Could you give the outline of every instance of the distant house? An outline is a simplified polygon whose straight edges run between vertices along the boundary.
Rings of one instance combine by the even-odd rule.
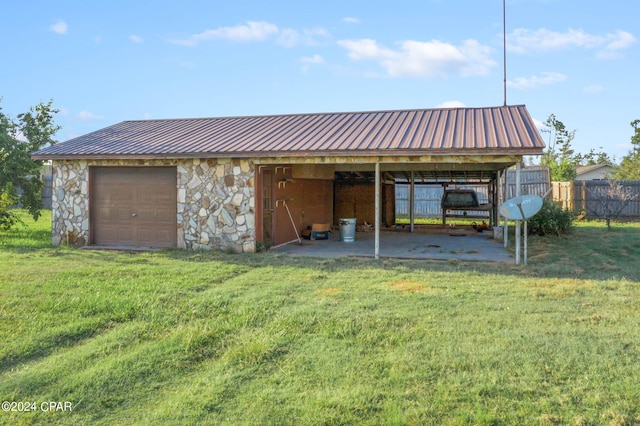
[[[576,169],[576,175],[575,180],[603,180],[609,178],[614,174],[614,168],[611,164],[603,163],[599,164],[584,166],[578,166]]]
[[[356,218],[361,222],[391,224],[395,222],[395,184],[400,181],[438,184],[481,183],[489,186],[496,217],[499,174],[529,155],[541,155],[545,145],[524,105],[502,107],[431,109],[188,119],[126,121],[41,150],[33,154],[33,158],[53,161],[52,242],[57,245],[64,241],[95,245],[174,247],[190,249],[211,248],[229,248],[241,252],[254,252],[258,242],[268,246],[283,244],[296,239],[298,230],[314,224],[337,224],[340,218]]]

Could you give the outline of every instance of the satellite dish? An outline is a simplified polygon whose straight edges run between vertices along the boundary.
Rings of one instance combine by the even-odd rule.
[[[534,195],[522,195],[524,196],[515,197],[506,201],[500,206],[499,211],[501,215],[510,220],[526,220],[534,215],[542,208],[543,200],[540,196]]]

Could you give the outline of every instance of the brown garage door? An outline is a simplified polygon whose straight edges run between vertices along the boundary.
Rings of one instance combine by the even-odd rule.
[[[92,242],[97,245],[147,246],[154,247],[175,247],[177,239],[177,223],[176,214],[177,204],[176,169],[172,167],[92,167],[91,172],[92,205],[91,216]]]

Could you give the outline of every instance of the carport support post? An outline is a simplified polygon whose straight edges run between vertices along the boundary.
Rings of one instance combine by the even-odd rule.
[[[410,232],[414,232],[414,218],[415,220],[414,211],[414,204],[415,190],[414,173],[412,170],[410,173],[410,192],[409,197],[410,228]]]
[[[500,204],[503,204],[508,198],[508,172],[506,168],[503,172],[504,183],[503,194]],[[508,219],[504,216],[503,225],[504,247],[507,248],[508,246]]]
[[[515,221],[516,227],[515,233],[516,243],[516,257],[515,261],[516,265],[520,265],[520,261],[521,231],[520,227],[521,221],[517,220]],[[520,161],[516,163],[516,180],[515,184],[516,188],[516,197],[519,197],[521,194],[521,163]]]
[[[376,160],[375,167],[375,230],[375,260],[379,259],[380,233],[380,191],[380,163]]]

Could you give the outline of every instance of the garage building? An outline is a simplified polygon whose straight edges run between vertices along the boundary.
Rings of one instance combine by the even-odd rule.
[[[125,121],[35,152],[32,158],[53,161],[52,220],[52,241],[54,245],[66,242],[82,245],[143,247],[228,248],[240,252],[255,252],[258,243],[270,246],[289,242],[297,238],[292,222],[299,231],[315,223],[338,224],[339,218],[354,217],[361,223],[391,226],[395,223],[394,186],[398,181],[448,185],[463,182],[486,183],[490,189],[492,203],[497,210],[497,184],[500,173],[522,160],[524,155],[540,155],[545,146],[525,105],[477,108],[452,108],[235,117]]]

